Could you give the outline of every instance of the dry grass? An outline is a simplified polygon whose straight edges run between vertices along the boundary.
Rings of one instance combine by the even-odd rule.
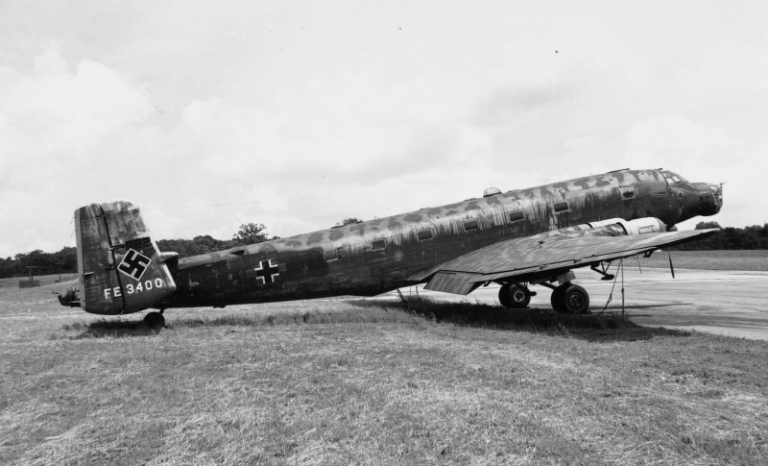
[[[619,319],[588,316],[559,317],[546,313],[510,313],[490,306],[412,301],[407,313],[398,301],[327,300],[166,312],[169,327],[155,333],[140,325],[141,316],[104,320],[53,304],[49,289],[0,291],[0,464],[537,464],[768,464],[768,343],[697,334],[640,328]]]
[[[677,268],[716,270],[763,271],[768,271],[768,250],[732,250],[710,251],[678,251],[672,250],[673,265]],[[649,258],[640,259],[644,267],[658,267],[669,268],[668,256],[666,251],[658,251]]]

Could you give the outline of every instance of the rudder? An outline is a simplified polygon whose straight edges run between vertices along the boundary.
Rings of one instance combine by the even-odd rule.
[[[152,307],[161,307],[164,300],[175,292],[176,286],[166,262],[173,263],[179,258],[176,253],[161,253],[150,236],[137,206],[127,201],[116,201],[105,203],[95,203],[78,209],[75,213],[77,245],[78,270],[80,281],[80,306],[89,313],[115,315],[137,312]]]

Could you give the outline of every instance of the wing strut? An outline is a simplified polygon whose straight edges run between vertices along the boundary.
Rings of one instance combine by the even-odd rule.
[[[673,264],[671,256],[671,252],[670,248],[667,248],[668,254],[669,263],[672,277],[675,278],[675,273]]]

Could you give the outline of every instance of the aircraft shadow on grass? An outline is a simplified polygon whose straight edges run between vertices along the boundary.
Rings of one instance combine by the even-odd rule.
[[[349,302],[360,307],[381,307],[389,309],[399,308],[410,314],[422,317],[436,323],[449,323],[457,326],[561,335],[591,341],[623,341],[646,340],[658,335],[673,336],[690,336],[689,332],[658,328],[643,327],[621,317],[620,313],[601,314],[596,310],[589,314],[575,315],[557,313],[549,309],[530,308],[526,309],[509,310],[499,306],[481,303],[463,302],[444,302],[422,298],[410,298],[401,301],[374,302],[362,300]],[[668,305],[645,305],[636,307],[663,307]]]
[[[302,312],[271,314],[260,313],[228,315],[212,318],[185,318],[171,319],[167,327],[151,327],[139,320],[100,320],[87,324],[66,325],[63,330],[82,330],[74,339],[101,338],[137,337],[154,336],[172,328],[191,327],[262,327],[280,325],[366,323],[381,323],[381,319],[364,310],[380,310],[400,312],[438,324],[450,324],[463,327],[492,329],[554,335],[591,341],[623,341],[646,340],[658,336],[690,336],[689,332],[658,328],[643,327],[621,317],[616,308],[602,315],[597,309],[591,314],[578,315],[560,314],[547,309],[529,309],[509,310],[499,306],[481,303],[463,302],[444,302],[421,298],[410,298],[405,301],[351,300],[346,302],[356,307],[362,308],[363,312],[342,311],[330,313]],[[665,304],[627,307],[625,309],[669,306]]]
[[[64,325],[63,330],[81,330],[83,332],[73,337],[73,339],[106,338],[130,337],[151,336],[158,335],[163,329],[158,327],[153,328],[146,325],[141,321],[109,320],[99,320],[88,324],[80,324]]]
[[[186,317],[170,318],[166,326],[149,326],[142,320],[113,320],[103,319],[87,324],[80,323],[65,325],[61,329],[68,331],[83,331],[73,339],[127,337],[142,337],[158,335],[164,331],[168,331],[176,328],[199,327],[263,327],[279,325],[290,325],[312,323],[318,323],[317,315],[310,312],[302,312],[267,314],[254,312],[249,314],[222,315],[210,318]],[[344,322],[345,313],[340,319],[331,320],[339,323]]]

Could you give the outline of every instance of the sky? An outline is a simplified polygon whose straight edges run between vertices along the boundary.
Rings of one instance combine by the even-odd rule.
[[[768,3],[713,1],[385,1],[238,1],[0,1],[0,258],[38,249],[53,252],[75,244],[73,212],[82,205],[123,198],[139,205],[154,239],[187,238],[205,234],[228,240],[243,223],[264,223],[269,234],[283,237],[329,227],[348,216],[367,220],[481,196],[491,185],[505,191],[620,169],[665,167],[693,181],[724,182],[724,207],[718,216],[686,222],[683,229],[705,219],[736,227],[768,222]]]

